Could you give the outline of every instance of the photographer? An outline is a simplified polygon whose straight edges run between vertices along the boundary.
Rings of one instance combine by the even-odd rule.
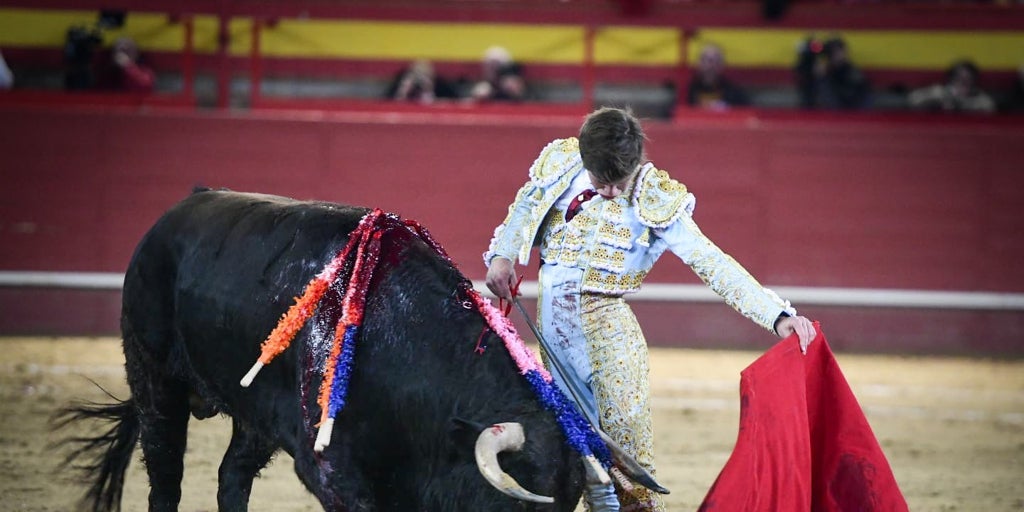
[[[141,63],[139,50],[135,42],[127,37],[119,37],[111,47],[108,55],[97,57],[98,51],[103,43],[103,30],[122,28],[125,24],[126,12],[117,10],[100,10],[96,24],[92,27],[78,25],[70,27],[67,32],[64,48],[65,86],[66,90],[102,90],[140,92],[148,93],[152,91],[155,83],[155,73]]]
[[[866,77],[853,63],[849,56],[848,47],[844,40],[837,36],[823,42],[811,37],[800,47],[797,63],[795,67],[801,107],[811,109],[853,110],[867,108],[870,100],[870,85]]]
[[[95,53],[102,41],[100,29],[96,28],[91,29],[83,26],[73,26],[67,31],[63,53],[65,68],[64,81],[65,89],[70,91],[79,90],[89,90],[95,88],[96,80],[94,66]]]
[[[387,98],[395,100],[417,102],[423,104],[431,104],[437,99],[452,99],[457,98],[458,94],[454,86],[444,79],[436,74],[433,65],[425,59],[420,59],[415,61],[409,66],[398,73],[392,81],[386,94]]]

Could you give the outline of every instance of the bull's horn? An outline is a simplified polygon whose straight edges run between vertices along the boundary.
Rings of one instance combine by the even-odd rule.
[[[524,489],[509,475],[502,470],[497,460],[497,453],[504,451],[519,451],[524,443],[525,438],[522,426],[518,423],[499,423],[483,430],[478,437],[475,447],[475,456],[478,467],[482,475],[490,484],[503,493],[517,499],[539,503],[554,503],[554,498],[534,494]]]

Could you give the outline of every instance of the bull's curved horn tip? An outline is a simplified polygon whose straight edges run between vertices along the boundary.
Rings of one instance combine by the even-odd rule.
[[[264,365],[261,361],[257,361],[245,375],[240,381],[240,385],[245,388],[249,387],[257,375]]]
[[[509,475],[502,470],[497,460],[497,453],[504,451],[519,451],[526,440],[522,426],[518,423],[502,423],[493,425],[483,430],[478,437],[475,447],[475,455],[479,471],[485,479],[500,492],[517,499],[539,503],[554,503],[554,498],[535,494],[525,489]]]
[[[335,418],[328,418],[319,428],[314,445],[314,451],[318,453],[322,452],[330,444]]]

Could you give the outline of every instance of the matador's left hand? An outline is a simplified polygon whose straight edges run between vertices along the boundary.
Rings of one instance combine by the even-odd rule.
[[[796,332],[798,336],[801,350],[805,354],[808,347],[816,335],[816,330],[812,322],[804,316],[791,316],[780,319],[777,325],[777,331],[780,336],[784,338]]]

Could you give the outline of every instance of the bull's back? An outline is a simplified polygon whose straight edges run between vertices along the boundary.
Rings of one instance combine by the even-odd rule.
[[[245,263],[282,255],[285,251],[298,252],[304,256],[312,252],[323,251],[324,245],[340,239],[345,240],[367,210],[333,203],[301,201],[273,195],[210,190],[201,190],[192,194],[166,212],[155,224],[141,242],[138,251],[142,252],[151,247],[161,251],[180,262],[192,259],[210,262],[249,255],[247,259],[233,263]]]
[[[173,359],[175,349],[185,354],[202,349],[204,358],[191,358],[188,368],[170,368],[172,373],[197,373],[202,376],[229,374],[234,381],[254,359],[258,346],[306,284],[340,249],[367,210],[329,203],[306,202],[270,195],[207,190],[194,193],[163,214],[141,241],[126,272],[123,300],[122,323],[127,345],[129,332],[151,357]]]

